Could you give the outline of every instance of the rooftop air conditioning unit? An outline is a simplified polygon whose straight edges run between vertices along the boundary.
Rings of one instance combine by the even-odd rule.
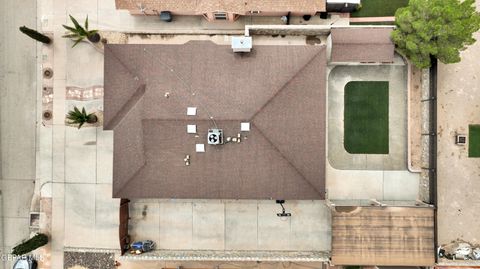
[[[208,143],[208,144],[213,145],[218,145],[223,144],[223,133],[222,129],[210,129],[209,128],[207,137]]]
[[[232,38],[231,44],[232,46],[233,52],[250,52],[252,48],[252,37],[248,36],[235,36],[233,37]]]

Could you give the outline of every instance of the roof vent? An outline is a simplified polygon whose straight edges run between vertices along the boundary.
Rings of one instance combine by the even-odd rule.
[[[207,137],[208,143],[208,144],[213,145],[218,145],[223,144],[223,133],[222,129],[210,129],[209,128]]]
[[[252,48],[252,37],[248,36],[233,36],[231,41],[231,45],[233,50],[233,52],[250,52]]]

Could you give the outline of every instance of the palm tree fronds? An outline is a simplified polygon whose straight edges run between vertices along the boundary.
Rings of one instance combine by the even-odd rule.
[[[74,47],[81,42],[84,38],[85,37],[81,37],[76,40],[75,39],[75,43],[72,45],[72,49]]]
[[[70,18],[74,26],[74,27],[69,26],[65,25],[61,25],[67,30],[71,32],[66,34],[62,37],[67,38],[69,38],[74,39],[75,43],[72,47],[74,47],[75,46],[85,38],[89,38],[90,41],[92,41],[92,39],[90,39],[93,35],[98,35],[98,30],[88,30],[89,25],[88,20],[88,14],[86,18],[84,27],[81,26],[75,18],[71,15],[69,15]],[[94,39],[98,39],[100,38],[96,38]],[[98,41],[94,41],[92,42],[96,42]]]
[[[77,30],[74,28],[66,25],[62,25],[64,28],[72,32],[77,33]]]
[[[61,37],[65,38],[78,38],[79,37],[78,34],[74,33],[76,34],[66,34]]]
[[[81,26],[80,25],[76,19],[71,15],[69,15],[70,18],[74,25],[76,30],[80,32],[82,29],[83,31],[83,27]]]
[[[78,124],[78,129],[79,129],[86,123],[96,123],[98,120],[97,116],[93,113],[87,114],[84,106],[81,111],[75,106],[73,110],[69,111],[66,117],[66,120],[67,118],[69,124]]]

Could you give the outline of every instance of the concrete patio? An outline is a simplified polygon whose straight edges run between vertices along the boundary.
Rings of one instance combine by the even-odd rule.
[[[406,67],[402,59],[397,56],[394,63],[390,65],[369,65],[331,66],[328,83],[328,146],[327,179],[326,186],[328,199],[335,200],[366,200],[373,199],[382,200],[403,201],[414,200],[418,198],[420,173],[410,173],[407,168],[407,86]],[[386,155],[372,154],[351,154],[346,151],[343,145],[343,120],[344,88],[345,84],[353,80],[386,80],[390,81],[389,98],[389,142],[390,154]]]
[[[289,218],[280,218],[276,214],[282,211],[280,206],[273,201],[235,200],[162,200],[143,199],[132,201],[130,205],[130,235],[133,240],[140,240],[151,239],[157,243],[157,249],[170,250],[235,250],[244,251],[248,250],[269,251],[329,251],[331,240],[331,215],[330,210],[323,201],[286,201],[285,205],[286,211],[293,215]]]
[[[328,82],[328,159],[331,165],[337,169],[360,170],[405,170],[407,157],[406,141],[407,119],[407,81],[406,66],[401,58],[397,56],[393,65],[369,65],[347,66],[336,66],[331,69]],[[378,154],[351,154],[346,151],[343,144],[344,87],[350,81],[389,81],[389,154],[382,155]]]

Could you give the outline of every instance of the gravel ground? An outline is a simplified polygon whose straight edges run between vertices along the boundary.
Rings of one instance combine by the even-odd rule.
[[[115,269],[114,262],[114,253],[105,253],[83,252],[64,252],[64,268],[67,269],[81,268],[94,269]]]
[[[421,85],[422,81],[421,79],[422,71],[412,66],[411,73],[411,77],[409,91],[409,117],[408,121],[409,129],[409,150],[410,154],[409,163],[409,170],[413,172],[421,171],[421,160],[422,148],[421,143],[422,139],[421,132]]]

